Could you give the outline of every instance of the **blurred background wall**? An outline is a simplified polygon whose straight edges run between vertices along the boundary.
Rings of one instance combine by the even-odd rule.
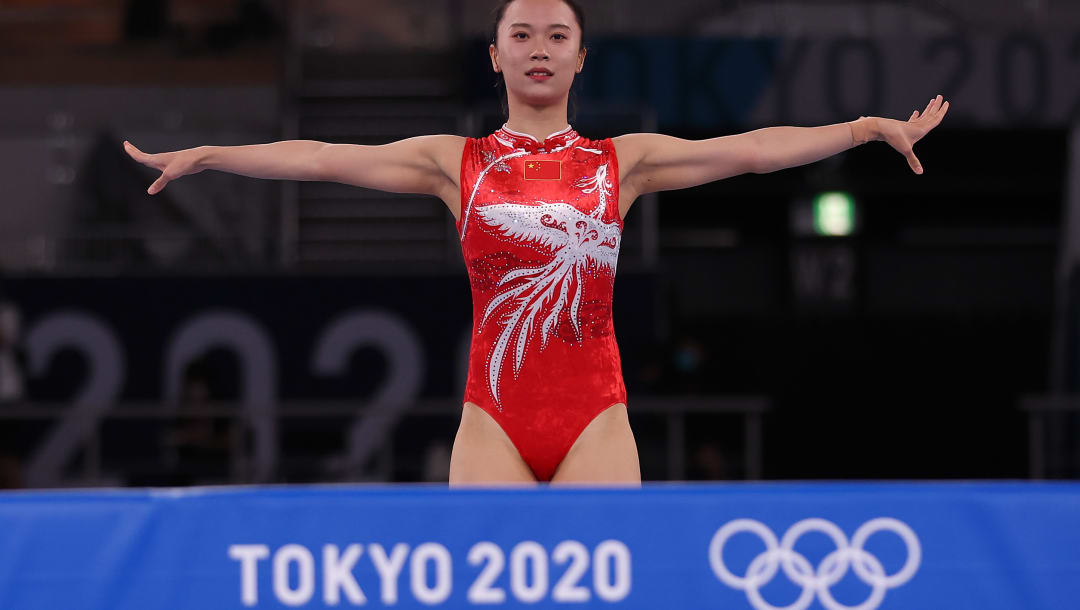
[[[11,313],[0,327],[0,447],[10,485],[32,486],[319,480],[443,480],[460,404],[469,326],[469,292],[452,218],[441,201],[327,184],[262,181],[210,171],[186,178],[151,198],[144,190],[157,176],[128,159],[120,144],[126,138],[147,152],[297,139],[374,144],[432,132],[482,136],[503,124],[486,50],[491,3],[477,0],[237,0],[0,0],[0,294]],[[885,144],[871,144],[812,165],[645,197],[629,213],[616,290],[615,321],[645,478],[927,478],[1076,477],[1080,471],[1075,408],[1078,284],[1074,278],[1080,101],[1080,6],[1061,2],[729,2],[620,0],[587,2],[589,55],[576,87],[575,129],[592,138],[646,130],[698,140],[775,125],[821,125],[873,115],[904,119],[939,92],[951,101],[947,120],[915,148],[928,171],[919,177]]]

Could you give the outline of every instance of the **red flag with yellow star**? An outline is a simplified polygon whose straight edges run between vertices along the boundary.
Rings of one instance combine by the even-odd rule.
[[[524,165],[524,178],[527,180],[561,180],[561,161],[557,160],[527,160]]]

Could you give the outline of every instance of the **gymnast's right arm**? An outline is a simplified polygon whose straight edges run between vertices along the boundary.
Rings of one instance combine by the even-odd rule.
[[[142,152],[129,142],[124,142],[125,150],[138,162],[161,171],[161,176],[147,189],[150,195],[158,193],[172,180],[209,169],[264,179],[335,182],[390,192],[438,195],[448,178],[436,159],[442,140],[455,136],[428,135],[409,138],[382,145],[335,144],[309,140],[290,140],[265,144],[238,146],[204,146],[172,152],[150,154]]]

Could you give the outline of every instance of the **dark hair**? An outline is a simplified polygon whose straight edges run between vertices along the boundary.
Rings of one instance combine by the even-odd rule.
[[[491,30],[491,44],[496,45],[497,41],[498,27],[504,16],[506,9],[516,0],[500,0],[498,4],[492,11],[493,19]],[[584,10],[576,0],[562,0],[574,13],[581,31],[581,38],[579,46],[579,52],[586,48],[585,43],[586,24]],[[496,75],[495,89],[498,89],[502,109],[505,118],[509,119],[508,99],[505,84],[505,75],[500,73]],[[575,88],[572,84],[569,96],[568,121],[572,123],[576,119],[577,109],[577,101]]]

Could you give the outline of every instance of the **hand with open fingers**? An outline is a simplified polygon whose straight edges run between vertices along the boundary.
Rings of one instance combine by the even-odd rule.
[[[134,159],[146,166],[162,171],[161,176],[148,188],[147,192],[152,195],[161,191],[167,183],[183,176],[198,173],[203,170],[198,165],[200,154],[196,149],[188,149],[179,151],[153,154],[144,153],[128,141],[124,141],[125,151]]]
[[[917,109],[906,122],[890,119],[881,119],[880,126],[881,139],[883,139],[906,158],[913,172],[921,175],[924,171],[921,163],[913,152],[913,145],[920,140],[941,122],[949,108],[949,102],[943,100],[943,96],[939,95],[930,101],[921,114]]]

